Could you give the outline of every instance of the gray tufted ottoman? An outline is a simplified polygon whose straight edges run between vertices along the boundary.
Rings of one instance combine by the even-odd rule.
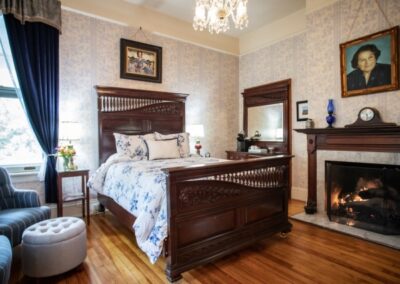
[[[73,217],[61,217],[42,221],[27,228],[24,232],[22,238],[22,269],[24,274],[31,277],[47,277],[63,273],[76,267],[83,262],[86,256],[86,225],[81,219]]]

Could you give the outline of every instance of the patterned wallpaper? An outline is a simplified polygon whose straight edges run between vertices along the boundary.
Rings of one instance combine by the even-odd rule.
[[[91,169],[95,169],[98,165],[98,144],[96,94],[93,88],[94,85],[112,86],[183,93],[189,94],[186,107],[186,124],[204,124],[205,137],[201,139],[204,152],[208,151],[215,157],[225,157],[225,150],[235,148],[235,139],[237,132],[238,117],[236,111],[238,107],[238,67],[239,61],[237,57],[172,39],[147,33],[145,37],[140,31],[134,39],[137,28],[127,27],[75,13],[63,10],[63,28],[60,40],[60,120],[74,120],[79,121],[83,130],[81,139],[77,143],[78,163],[85,163]],[[123,79],[119,78],[120,58],[120,38],[124,38],[148,43],[163,47],[162,84],[152,83]]]
[[[307,15],[307,27],[306,32],[241,57],[239,67],[239,89],[241,93],[246,88],[285,79],[292,78],[292,128],[305,128],[305,122],[296,122],[296,101],[309,100],[309,117],[313,119],[316,127],[325,127],[326,106],[328,99],[333,99],[336,109],[335,113],[337,120],[334,126],[339,127],[354,122],[359,110],[365,106],[375,107],[379,110],[384,121],[400,124],[400,113],[397,108],[400,104],[400,91],[373,94],[347,98],[341,98],[340,79],[340,57],[339,44],[369,34],[386,29],[390,27],[376,5],[374,0],[365,0],[358,13],[359,0],[342,0]],[[324,161],[326,157],[332,160],[373,162],[377,160],[382,163],[394,164],[400,164],[400,154],[373,153],[363,154],[351,152],[328,152],[328,154],[318,154],[318,186],[319,206],[323,207],[324,189]],[[292,195],[296,198],[306,200],[307,176],[307,152],[305,136],[293,131],[292,150],[294,155],[292,180],[293,184]],[[384,11],[392,25],[400,25],[400,0],[385,0],[380,2]],[[239,128],[242,128],[242,115],[240,115]],[[242,101],[240,96],[239,110],[242,111]],[[356,20],[350,34],[350,27],[355,18]]]
[[[226,157],[225,150],[236,148],[238,96],[238,74],[239,60],[237,56],[230,55],[176,40],[148,33],[144,35],[139,33],[134,37],[137,28],[128,27],[72,12],[63,10],[62,14],[63,26],[60,38],[60,121],[72,121],[79,122],[81,137],[79,141],[72,141],[77,151],[76,162],[79,167],[94,170],[98,167],[97,101],[94,86],[99,85],[184,93],[189,94],[186,105],[186,125],[195,124],[203,124],[205,135],[200,141],[203,146],[202,153],[210,152],[213,157]],[[120,58],[120,37],[143,42],[163,47],[162,84],[152,83],[123,79],[119,78]],[[44,194],[43,183],[35,182],[21,185],[37,189],[41,196],[42,202]],[[71,190],[73,186],[68,186],[67,192]],[[194,153],[194,140],[191,147]]]

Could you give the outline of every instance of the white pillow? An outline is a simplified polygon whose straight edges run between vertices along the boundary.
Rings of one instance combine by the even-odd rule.
[[[116,148],[117,153],[120,155],[127,156],[132,159],[139,160],[147,159],[148,152],[147,147],[143,139],[138,135],[126,135],[118,133],[114,133]]]
[[[178,145],[179,149],[180,157],[183,158],[189,157],[190,153],[189,138],[189,133],[179,133],[164,135],[160,133],[156,132],[154,134],[156,140],[162,140],[177,139],[178,141]]]
[[[154,133],[150,133],[143,135],[139,135],[139,137],[145,140],[153,140],[153,141],[155,140],[155,136]]]
[[[149,160],[161,159],[176,158],[180,158],[179,148],[178,146],[177,139],[174,139],[170,140],[165,140],[157,141],[147,140],[146,143],[148,148],[149,154]]]

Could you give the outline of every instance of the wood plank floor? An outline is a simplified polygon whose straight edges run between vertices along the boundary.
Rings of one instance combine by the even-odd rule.
[[[400,251],[320,228],[315,226],[292,220],[293,230],[287,238],[283,239],[276,235],[244,250],[215,262],[184,273],[183,278],[179,283],[319,283],[400,283]],[[14,254],[12,274],[10,283],[168,283],[164,274],[165,261],[161,258],[155,265],[151,265],[147,258],[137,247],[133,239],[133,234],[119,224],[115,217],[109,214],[94,215],[88,228],[88,255],[84,263],[75,269],[59,276],[40,279],[33,279],[23,276],[20,270],[20,254],[17,249]],[[305,203],[297,201],[290,201],[290,215],[300,212]]]

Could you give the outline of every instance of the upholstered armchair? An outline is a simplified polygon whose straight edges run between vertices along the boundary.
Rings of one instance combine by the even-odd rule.
[[[7,284],[9,281],[11,268],[12,260],[12,249],[10,243],[10,242],[7,237],[3,236],[0,235],[0,284]]]
[[[50,218],[50,208],[46,206],[41,206],[40,203],[39,197],[36,191],[30,190],[16,190],[11,183],[10,177],[6,170],[0,167],[0,235],[5,235],[9,239],[12,246],[17,246],[21,241],[23,231],[31,225],[40,221]]]

